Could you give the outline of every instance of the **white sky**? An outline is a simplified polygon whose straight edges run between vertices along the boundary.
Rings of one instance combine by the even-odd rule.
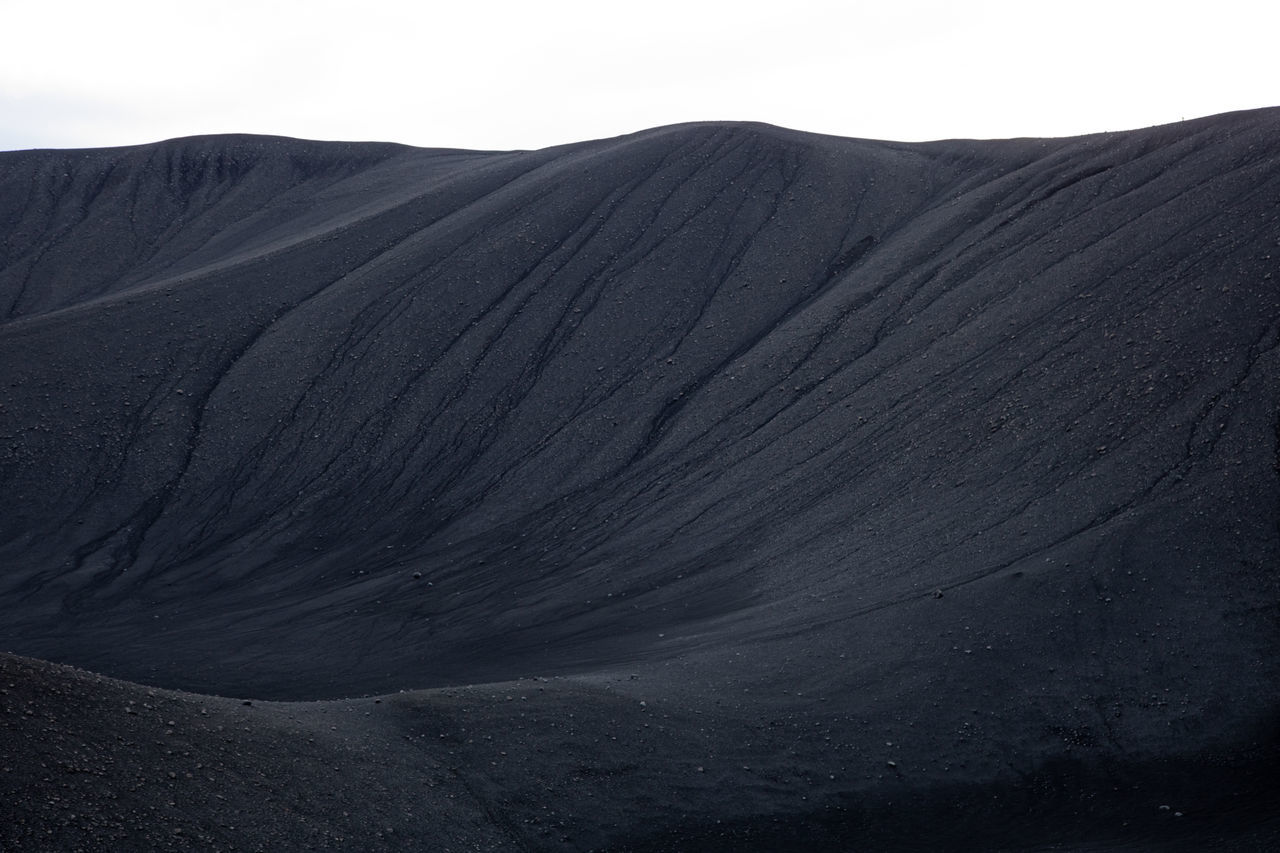
[[[108,0],[0,0],[0,150],[133,144],[195,134],[248,131],[320,139],[384,140],[427,146],[493,149],[530,148],[610,136],[685,120],[753,120],[836,135],[912,141],[956,137],[1056,136],[1140,127],[1231,110],[1280,105],[1280,4],[1274,0],[1055,2],[999,0],[794,0],[719,2],[660,0],[625,4],[571,0],[407,2]]]

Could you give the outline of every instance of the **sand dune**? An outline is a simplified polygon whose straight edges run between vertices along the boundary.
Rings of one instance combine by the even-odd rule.
[[[18,809],[0,839],[21,849],[314,848],[378,849],[1055,849],[1263,849],[1280,837],[1280,808],[1268,783],[1276,766],[1280,428],[1280,112],[1265,109],[1138,131],[1056,140],[903,144],[822,137],[755,124],[699,123],[532,152],[470,152],[241,136],[190,138],[134,148],[0,153],[0,647],[27,658],[4,657],[3,797]]]

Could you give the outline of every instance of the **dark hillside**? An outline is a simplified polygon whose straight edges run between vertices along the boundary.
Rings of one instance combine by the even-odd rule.
[[[517,847],[697,849],[849,844],[909,832],[887,803],[909,801],[959,834],[916,841],[929,849],[974,842],[956,815],[998,793],[1025,821],[977,821],[1007,838],[1162,838],[1160,797],[1182,796],[1199,838],[1269,838],[1280,804],[1265,800],[1280,694],[1280,110],[1261,110],[1136,131],[1057,140],[900,144],[822,137],[753,124],[692,124],[533,152],[485,153],[251,137],[191,138],[135,148],[0,153],[0,648],[162,688],[276,700],[318,700],[436,688],[395,700],[394,742],[465,690],[475,720],[451,757],[431,746],[422,754],[466,778],[479,822]],[[511,713],[505,683],[543,677],[537,728]],[[541,835],[520,821],[542,784],[568,830]],[[504,771],[479,745],[506,734],[522,769]]]

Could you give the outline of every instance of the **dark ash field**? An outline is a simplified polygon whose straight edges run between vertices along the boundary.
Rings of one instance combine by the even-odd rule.
[[[0,804],[0,850],[882,850],[1265,851],[1280,847],[1280,109],[1257,110],[1136,131],[1071,138],[902,144],[817,136],[758,124],[698,123],[531,152],[476,152],[242,136],[192,138],[128,148],[0,153],[0,650]]]

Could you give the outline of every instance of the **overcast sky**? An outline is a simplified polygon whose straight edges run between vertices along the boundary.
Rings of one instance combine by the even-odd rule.
[[[547,0],[432,3],[235,0],[201,4],[159,0],[0,0],[0,18],[6,32],[0,56],[0,149],[134,144],[199,133],[250,132],[322,139],[387,140],[417,145],[493,149],[530,148],[603,137],[690,120],[753,120],[837,135],[912,141],[956,137],[1057,136],[1141,127],[1232,110],[1280,104],[1280,73],[1276,58],[1280,2],[1217,2],[933,0],[722,2],[659,0],[628,4]]]

